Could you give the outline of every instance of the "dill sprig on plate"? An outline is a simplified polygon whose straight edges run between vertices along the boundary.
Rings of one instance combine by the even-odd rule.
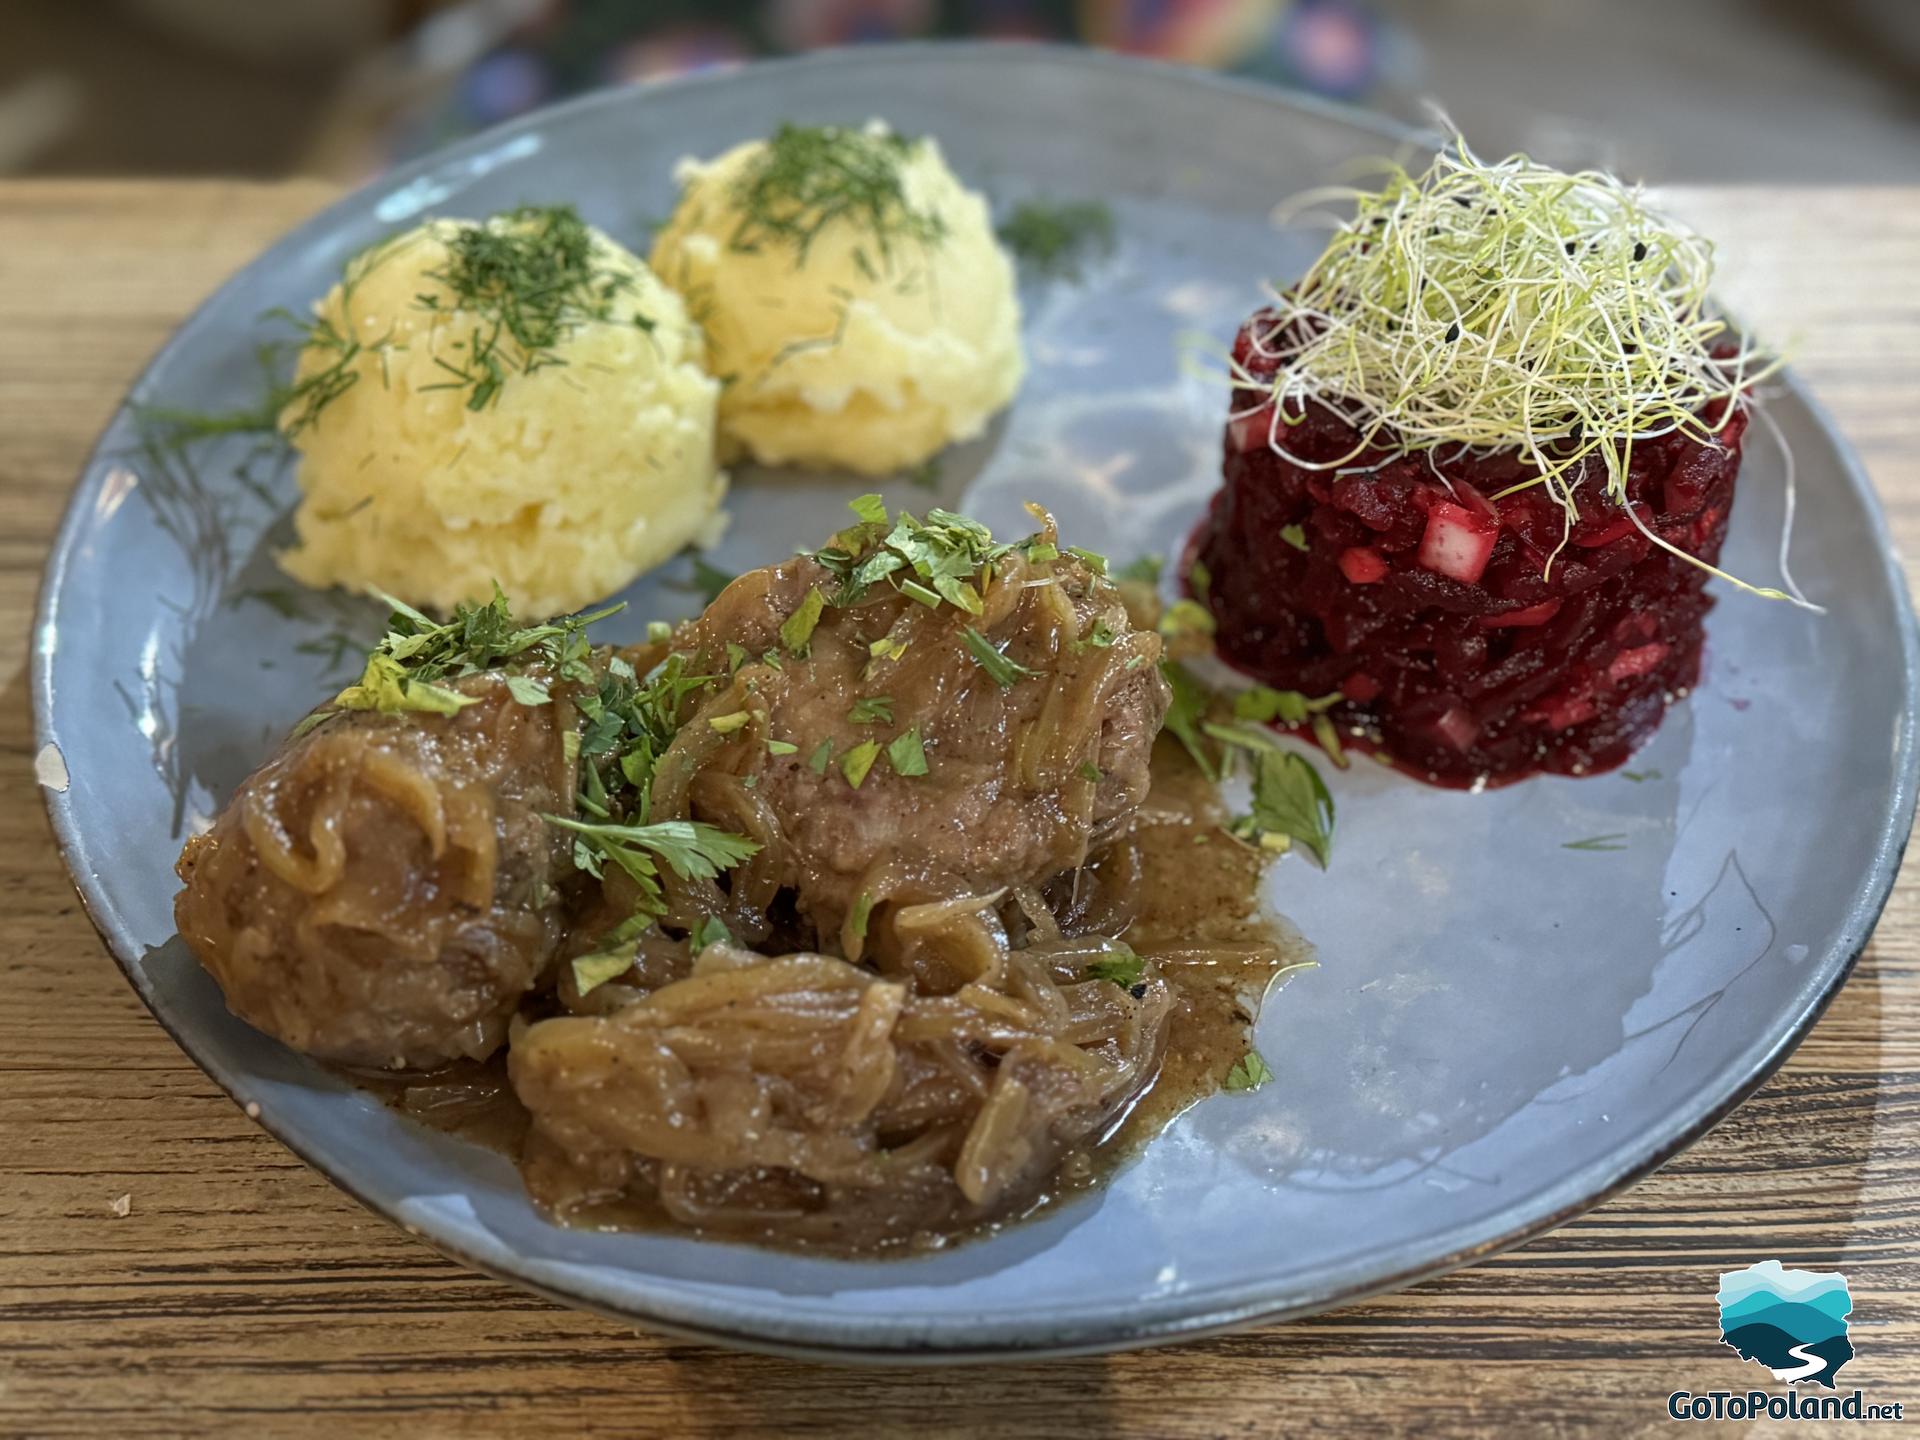
[[[813,241],[830,226],[845,221],[871,236],[883,260],[890,263],[895,242],[937,243],[947,234],[944,219],[936,212],[916,208],[906,194],[903,167],[923,141],[881,130],[783,124],[735,180],[732,197],[741,215],[728,242],[735,251],[756,252],[769,243],[792,248],[796,265],[804,265]],[[862,251],[855,260],[871,271]]]
[[[1004,245],[1021,262],[1040,275],[1079,278],[1082,261],[1094,254],[1112,250],[1116,227],[1111,207],[1100,201],[1063,202],[1027,201],[1017,205],[996,232]]]
[[[495,401],[508,377],[567,363],[556,348],[569,333],[587,323],[621,321],[651,332],[655,321],[636,308],[625,318],[616,315],[616,303],[635,286],[635,275],[606,265],[590,229],[571,205],[516,208],[481,224],[460,227],[445,239],[448,261],[425,274],[446,289],[446,297],[428,291],[415,296],[418,308],[437,313],[456,312],[474,321],[469,338],[446,347],[467,351],[462,362],[436,355],[435,361],[452,379],[422,389],[465,389],[467,409],[479,411]]]

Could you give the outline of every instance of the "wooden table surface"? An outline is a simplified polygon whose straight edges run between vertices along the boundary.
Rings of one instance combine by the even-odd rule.
[[[1854,1294],[1852,1380],[1873,1400],[1920,1402],[1920,878],[1905,878],[1854,977],[1792,1061],[1710,1137],[1628,1193],[1532,1244],[1409,1292],[1303,1322],[1119,1357],[936,1371],[849,1370],[742,1355],[651,1337],[473,1275],[359,1208],[256,1128],[183,1056],[138,1002],[91,931],[50,842],[33,772],[25,656],[45,548],[86,451],[127,384],[175,324],[230,271],[332,194],[315,184],[17,183],[0,185],[0,888],[6,908],[0,1007],[0,1434],[158,1434],[662,1434],[987,1433],[1005,1439],[1111,1432],[1145,1436],[1266,1435],[1313,1422],[1340,1434],[1660,1430],[1670,1389],[1748,1388],[1759,1374],[1717,1343],[1716,1273],[1766,1258],[1846,1271]],[[1866,459],[1906,553],[1920,551],[1920,190],[1698,190],[1673,193],[1668,202],[1722,241],[1726,297],[1758,330],[1782,342]]]

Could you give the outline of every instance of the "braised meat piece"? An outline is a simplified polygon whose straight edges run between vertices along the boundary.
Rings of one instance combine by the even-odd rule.
[[[174,902],[179,932],[222,988],[233,1013],[297,1049],[325,1059],[362,1066],[422,1068],[492,1053],[505,1038],[508,1021],[555,951],[563,923],[557,885],[566,852],[540,814],[571,809],[572,771],[561,735],[574,721],[564,700],[533,707],[516,703],[498,674],[463,679],[456,688],[479,701],[451,714],[338,711],[281,751],[245,781],[209,831],[189,841],[176,867],[185,887]]]
[[[741,576],[673,641],[693,673],[732,676],[727,689],[701,706],[706,721],[744,711],[752,743],[726,771],[753,788],[726,801],[754,818],[746,833],[783,839],[757,864],[778,866],[768,882],[793,891],[798,909],[823,936],[836,934],[861,902],[1036,884],[1074,867],[1130,817],[1146,794],[1151,748],[1168,704],[1157,635],[1132,629],[1117,591],[1078,556],[1054,550],[1050,527],[1034,547],[1012,547],[990,564],[978,614],[949,602],[931,606],[882,582],[852,595],[844,578],[810,555]],[[797,624],[818,608],[803,641]]]

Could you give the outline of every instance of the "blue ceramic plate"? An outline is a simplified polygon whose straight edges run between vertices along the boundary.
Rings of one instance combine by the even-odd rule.
[[[1650,1170],[1716,1122],[1783,1059],[1842,983],[1888,894],[1914,805],[1915,627],[1879,511],[1855,459],[1805,394],[1789,380],[1767,402],[1799,465],[1795,569],[1826,617],[1726,595],[1710,620],[1710,675],[1623,777],[1540,779],[1481,796],[1427,789],[1369,764],[1335,777],[1341,829],[1330,873],[1278,864],[1268,897],[1316,945],[1322,964],[1273,996],[1258,1031],[1277,1082],[1199,1104],[1099,1193],[950,1253],[884,1263],[803,1258],[664,1235],[573,1233],[542,1221],[502,1157],[415,1126],[235,1020],[172,932],[173,855],[316,698],[342,682],[329,637],[372,630],[370,606],[311,595],[286,615],[267,599],[294,489],[273,459],[226,441],[190,469],[140,454],[131,412],[117,416],[81,478],[46,574],[33,667],[41,768],[55,832],[93,919],[141,995],[187,1051],[277,1137],[362,1202],[469,1264],[556,1297],[664,1329],[781,1351],[897,1359],[948,1359],[1128,1346],[1314,1310],[1409,1282],[1542,1231]],[[1075,541],[1118,557],[1177,547],[1216,483],[1224,394],[1181,363],[1184,336],[1224,347],[1268,278],[1296,274],[1318,242],[1270,223],[1273,202],[1405,139],[1381,121],[1178,70],[1043,49],[957,46],[855,52],[592,97],[471,140],[347,198],[279,243],[222,288],[158,355],[129,398],[211,412],[254,401],[260,313],[320,295],[351,251],[420,217],[564,200],[642,251],[647,220],[670,209],[672,162],[766,133],[783,120],[892,123],[940,137],[957,171],[1003,206],[1029,195],[1111,200],[1121,244],[1080,281],[1026,289],[1032,376],[1007,418],[945,462],[939,498],[1012,530],[1028,497],[1046,501]],[[766,564],[838,525],[855,482],[748,473],[738,477],[721,566]],[[1753,430],[1726,563],[1743,575],[1772,574],[1785,478],[1778,446]],[[681,561],[631,590],[631,623],[693,611]],[[924,506],[928,493],[901,481],[889,501]],[[1621,837],[1613,850],[1565,848],[1599,834]]]

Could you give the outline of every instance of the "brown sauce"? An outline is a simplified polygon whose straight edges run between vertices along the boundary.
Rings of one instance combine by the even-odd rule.
[[[1130,833],[1139,858],[1139,909],[1120,938],[1155,963],[1179,997],[1156,1078],[1094,1143],[1069,1148],[1047,1184],[1020,1211],[955,1230],[877,1247],[860,1233],[824,1236],[814,1231],[800,1245],[772,1219],[752,1234],[732,1228],[717,1236],[784,1248],[869,1257],[919,1253],[985,1234],[1036,1215],[1103,1182],[1186,1109],[1215,1091],[1250,1047],[1252,1023],[1275,976],[1311,962],[1311,947],[1285,922],[1263,911],[1258,891],[1265,859],[1226,833],[1227,812],[1215,790],[1175,741],[1163,736],[1154,751],[1151,789]],[[589,1199],[597,1183],[541,1139],[509,1085],[504,1052],[484,1063],[462,1063],[422,1076],[352,1074],[353,1079],[414,1120],[514,1158],[533,1199],[551,1216],[577,1229],[702,1231],[671,1218],[645,1187],[632,1187],[619,1200]]]

